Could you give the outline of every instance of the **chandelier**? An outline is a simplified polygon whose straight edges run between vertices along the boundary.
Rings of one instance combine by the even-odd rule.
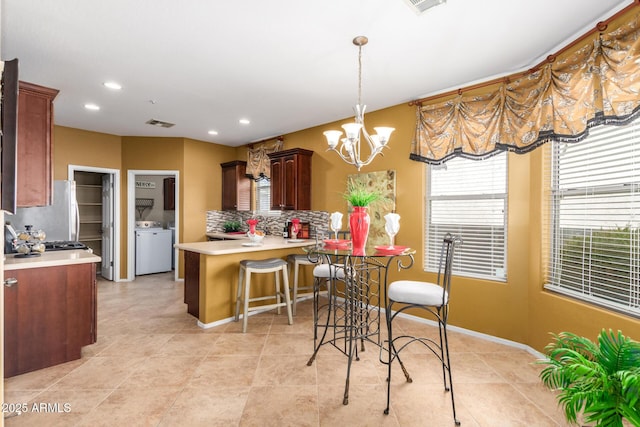
[[[369,135],[364,126],[364,116],[366,105],[361,104],[362,70],[362,47],[368,43],[367,37],[363,36],[359,36],[353,39],[353,44],[358,46],[358,102],[354,108],[355,116],[355,122],[341,125],[347,137],[341,138],[343,132],[338,130],[330,130],[323,133],[327,139],[329,147],[327,151],[335,151],[346,163],[354,165],[358,170],[372,162],[375,156],[381,153],[383,148],[387,145],[391,133],[396,129],[389,127],[374,127],[377,134]],[[361,140],[360,136],[361,132],[369,147],[369,155],[366,160],[361,160]],[[338,142],[340,145],[338,149]]]

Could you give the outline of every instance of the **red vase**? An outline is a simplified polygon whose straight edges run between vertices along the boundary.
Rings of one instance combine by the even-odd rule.
[[[370,223],[370,217],[367,211],[367,207],[361,206],[354,206],[353,211],[349,216],[349,224],[352,243],[352,253],[355,255],[365,255],[365,247],[368,235]]]

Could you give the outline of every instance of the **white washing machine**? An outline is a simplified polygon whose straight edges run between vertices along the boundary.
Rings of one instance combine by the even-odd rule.
[[[135,241],[136,245],[135,249],[136,257],[135,274],[140,275],[171,271],[172,269],[172,234],[171,230],[163,229],[161,223],[149,221],[137,221],[135,232],[136,237]]]

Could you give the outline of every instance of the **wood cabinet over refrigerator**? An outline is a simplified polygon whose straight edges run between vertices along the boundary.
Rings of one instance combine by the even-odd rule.
[[[246,161],[230,161],[232,162],[221,163],[222,173],[222,210],[249,211],[251,201],[250,184],[250,180],[246,175]]]
[[[50,205],[52,201],[52,178],[53,174],[52,165],[53,101],[57,94],[58,90],[20,81],[18,98],[17,163],[17,184],[17,207],[41,206]]]
[[[271,210],[311,210],[311,158],[313,151],[296,148],[296,149],[285,150],[268,154],[271,161]]]

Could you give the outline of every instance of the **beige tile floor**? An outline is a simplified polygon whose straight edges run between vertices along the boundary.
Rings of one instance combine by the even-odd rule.
[[[240,333],[240,323],[230,323],[206,330],[200,329],[183,304],[183,283],[173,281],[170,274],[141,276],[131,283],[98,282],[98,342],[84,348],[82,359],[5,380],[5,403],[27,403],[28,411],[5,419],[6,426],[335,426],[453,426],[449,394],[443,392],[440,366],[435,358],[417,347],[407,349],[404,359],[413,377],[413,383],[405,383],[399,369],[393,371],[391,414],[383,415],[386,399],[386,366],[380,363],[378,350],[370,345],[352,368],[349,405],[342,404],[347,359],[331,346],[323,346],[313,366],[305,365],[313,349],[311,306],[310,300],[300,302],[293,326],[287,325],[286,316],[269,312],[250,317],[247,335]],[[552,394],[541,386],[537,375],[540,368],[534,364],[536,357],[522,350],[451,331],[450,336],[457,411],[463,426],[566,426]],[[431,327],[402,318],[397,326],[408,333],[431,333]],[[44,410],[34,413],[34,403]]]

